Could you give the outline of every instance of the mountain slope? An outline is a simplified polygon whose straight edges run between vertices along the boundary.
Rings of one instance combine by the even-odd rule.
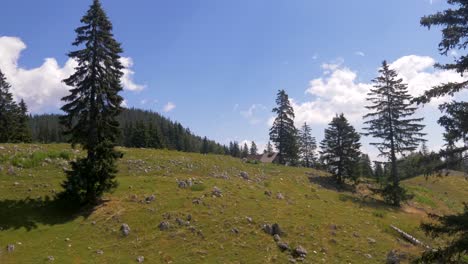
[[[60,190],[60,183],[64,178],[62,168],[66,166],[66,160],[82,154],[62,144],[46,145],[1,145],[0,152],[0,230],[0,263],[48,263],[48,256],[53,256],[57,263],[137,263],[137,256],[144,256],[146,263],[287,263],[292,257],[290,253],[279,250],[272,236],[262,231],[262,225],[278,223],[284,234],[280,238],[292,248],[300,246],[309,251],[303,263],[382,263],[391,249],[398,249],[412,256],[420,252],[421,248],[406,243],[388,226],[392,224],[428,243],[432,243],[418,228],[421,220],[426,218],[423,214],[390,208],[370,198],[364,198],[364,193],[337,192],[326,185],[311,182],[308,177],[327,179],[326,173],[309,169],[285,167],[269,164],[247,164],[231,157],[158,150],[122,148],[124,159],[119,162],[119,189],[105,197],[107,202],[92,210],[76,210],[44,198]],[[180,188],[178,181],[190,179],[197,184],[189,188]],[[119,229],[124,222],[132,229],[126,238]],[[5,249],[8,244],[15,244],[15,250],[9,254]],[[222,193],[219,198],[212,194],[215,185]],[[160,230],[159,225],[163,222],[169,223],[168,230]],[[247,172],[249,180],[239,177],[241,172]],[[419,186],[419,182],[405,182],[409,186]],[[465,180],[456,184],[464,184],[464,191],[468,185]],[[450,192],[453,186],[441,187]],[[415,189],[417,194],[425,192]]]

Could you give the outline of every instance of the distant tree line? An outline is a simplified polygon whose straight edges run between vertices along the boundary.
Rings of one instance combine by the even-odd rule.
[[[116,119],[119,123],[120,133],[116,141],[117,145],[128,147],[143,148],[168,149],[186,152],[225,154],[228,154],[225,146],[219,144],[212,140],[195,135],[188,128],[184,128],[180,123],[172,121],[158,113],[150,111],[131,108],[129,109],[123,109]],[[63,133],[64,129],[60,122],[61,115],[55,114],[43,114],[29,117],[29,125],[33,142],[50,143],[64,143],[68,141],[68,137]]]

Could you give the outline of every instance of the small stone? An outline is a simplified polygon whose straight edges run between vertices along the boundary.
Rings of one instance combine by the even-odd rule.
[[[270,235],[274,235],[272,233],[272,229],[271,225],[267,224],[265,224],[262,226],[262,230],[266,233]]]
[[[272,192],[267,190],[263,193],[266,195],[271,197],[272,196]]]
[[[55,258],[53,256],[49,256],[47,257],[48,261],[52,261],[50,262],[55,261]]]
[[[8,244],[6,250],[7,248],[7,252],[11,252],[10,253],[14,251],[15,249],[15,245],[13,244]]]
[[[121,227],[120,230],[121,231],[123,236],[128,236],[130,233],[130,228],[128,224],[124,223]]]
[[[278,242],[277,244],[278,248],[282,251],[286,251],[291,249],[290,248],[288,244],[283,242]]]
[[[98,250],[95,252],[99,255],[103,255],[104,254],[103,250]]]
[[[232,230],[231,231],[236,234],[239,234],[239,230],[236,228],[232,228]]]
[[[253,223],[253,219],[250,217],[246,217],[246,219],[249,223]]]
[[[213,196],[218,197],[222,197],[222,192],[219,188],[215,186],[213,189],[212,194]]]
[[[364,254],[365,257],[369,259],[372,259],[372,255],[370,254]]]
[[[200,198],[196,198],[192,200],[192,203],[195,204],[199,205],[203,203],[203,202]]]
[[[274,236],[273,237],[275,242],[279,242],[281,239],[281,238],[278,234],[274,234]]]
[[[189,214],[187,216],[187,221],[191,221],[192,220],[192,216],[193,215]]]
[[[148,204],[152,202],[156,199],[155,195],[151,195],[145,198],[145,202]]]
[[[70,238],[65,238],[65,241],[70,241]]]
[[[145,259],[144,256],[138,256],[137,259],[138,264],[139,263],[143,263]]]
[[[178,225],[181,226],[185,225],[187,223],[185,221],[179,218],[175,218],[177,219],[175,220]]]
[[[240,176],[245,180],[249,180],[249,174],[247,172],[243,171],[241,173],[240,171]]]
[[[397,250],[396,249],[392,249],[387,255],[386,262],[388,264],[398,264],[402,261],[401,260],[405,258],[405,255]]]
[[[284,195],[281,193],[277,193],[276,197],[277,199],[282,200],[284,199]]]
[[[96,225],[96,221],[92,221],[91,223],[92,225]]]
[[[166,221],[164,221],[160,223],[159,226],[158,226],[161,231],[164,231],[169,229],[170,225],[170,223]]]
[[[305,258],[308,253],[306,249],[301,246],[299,246],[294,249],[293,255],[300,258]]]
[[[283,233],[283,232],[277,223],[276,223],[272,225],[272,229],[271,233],[272,235],[276,235],[276,234],[281,236]]]
[[[368,237],[367,239],[369,243],[374,244],[376,243],[376,240],[372,238]]]
[[[16,175],[16,174],[15,170],[13,166],[10,166],[8,169],[8,174],[11,175]]]
[[[353,236],[357,238],[361,237],[360,236],[357,232],[353,232]]]

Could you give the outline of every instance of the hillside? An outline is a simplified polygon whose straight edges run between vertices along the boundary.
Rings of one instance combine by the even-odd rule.
[[[463,197],[468,197],[468,182],[461,174],[442,178],[430,178],[428,182],[420,176],[403,182],[415,193],[415,199],[401,210],[391,208],[371,198],[365,198],[365,185],[360,186],[358,193],[338,192],[326,184],[328,175],[309,169],[284,167],[270,164],[248,164],[227,156],[205,155],[164,150],[134,149],[121,148],[125,157],[119,161],[118,188],[114,193],[105,196],[106,202],[93,210],[77,210],[45,198],[60,190],[60,184],[64,177],[62,169],[67,166],[66,160],[82,153],[62,144],[40,145],[15,145],[7,144],[0,147],[0,263],[49,263],[48,257],[52,255],[56,263],[137,263],[137,257],[144,256],[146,263],[288,263],[292,257],[290,253],[279,250],[272,236],[262,231],[262,225],[278,223],[284,234],[280,238],[292,248],[302,246],[308,253],[303,263],[383,263],[390,249],[398,249],[411,257],[423,250],[404,241],[388,226],[392,224],[429,244],[436,243],[425,236],[418,228],[421,221],[427,219],[425,213],[434,209],[449,212],[460,210]],[[120,229],[125,222],[130,228],[129,236],[123,236]],[[192,179],[194,186],[185,188],[178,181]],[[9,253],[6,249],[7,244],[14,244],[15,250]],[[221,191],[220,196],[212,195],[215,186]],[[166,231],[159,227],[162,222],[169,223]],[[247,172],[248,180],[239,176],[241,172]]]
[[[132,108],[125,108],[116,119],[119,121],[121,131],[117,144],[121,146],[130,147],[140,147],[175,150],[189,152],[225,154],[225,148],[221,144],[194,134],[190,130],[178,122],[173,121],[165,117],[158,113],[147,110]],[[29,126],[31,133],[33,142],[44,143],[66,143],[67,139],[63,132],[63,128],[59,122],[60,115],[56,114],[42,114],[29,117]]]

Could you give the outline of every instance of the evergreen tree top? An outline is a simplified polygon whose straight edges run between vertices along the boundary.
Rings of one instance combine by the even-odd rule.
[[[422,17],[420,22],[422,26],[426,27],[429,29],[433,26],[442,26],[442,39],[439,45],[439,51],[441,55],[447,56],[449,51],[454,49],[459,50],[465,50],[468,45],[468,2],[464,0],[447,0],[448,4],[456,7],[430,15]],[[436,86],[428,90],[421,96],[415,99],[418,104],[427,103],[433,98],[441,97],[447,95],[453,96],[456,93],[464,89],[468,88],[468,81],[464,81],[459,83],[451,82]],[[454,70],[463,76],[468,69],[468,56],[464,55],[459,55],[453,63],[441,64],[434,65],[438,68],[446,70]]]

